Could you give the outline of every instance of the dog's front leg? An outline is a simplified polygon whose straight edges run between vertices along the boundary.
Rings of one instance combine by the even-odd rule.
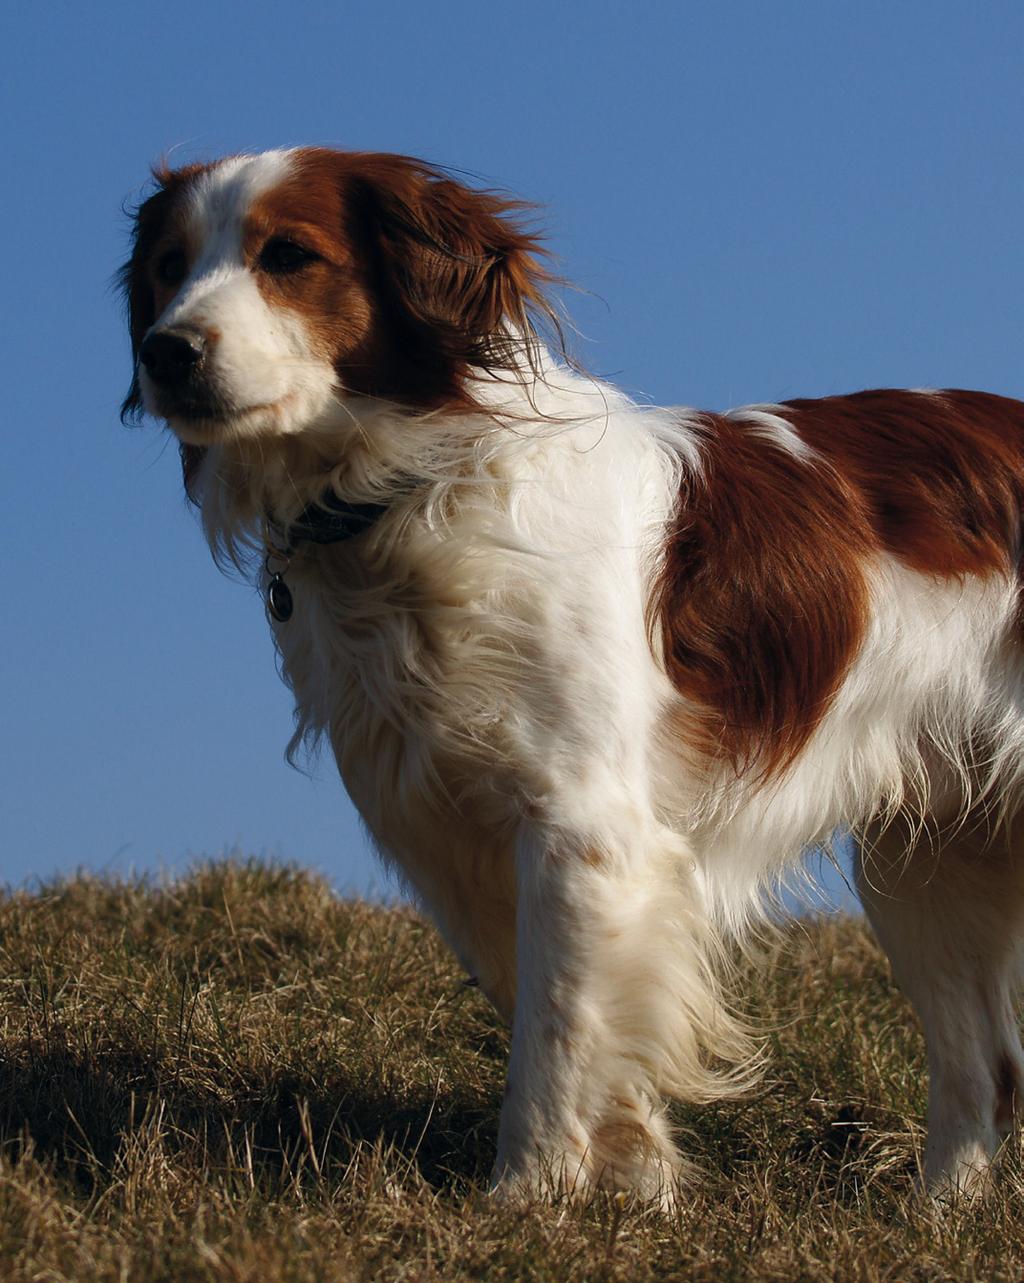
[[[714,1094],[700,1056],[702,1037],[720,1014],[703,950],[707,928],[692,865],[677,839],[647,817],[632,813],[625,823],[568,827],[539,823],[525,825],[517,842],[517,992],[509,1073],[501,1120],[495,1182],[498,1193],[549,1196],[596,1186],[632,1189],[670,1203],[682,1166],[663,1112],[662,1091],[700,1100]]]

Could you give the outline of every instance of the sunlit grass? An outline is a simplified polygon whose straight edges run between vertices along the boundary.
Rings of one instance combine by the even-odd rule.
[[[323,882],[298,870],[226,862],[199,868],[176,883],[112,882],[83,877],[0,900],[0,1278],[7,1280],[439,1280],[858,1279],[1019,1279],[1024,1271],[1024,1217],[1017,1155],[1009,1155],[1001,1184],[984,1207],[935,1212],[914,1197],[925,1088],[920,1037],[862,923],[843,920],[797,925],[780,941],[760,978],[749,974],[750,1008],[768,1024],[775,1055],[762,1091],[742,1103],[676,1114],[701,1175],[676,1219],[600,1195],[583,1207],[518,1209],[493,1205],[484,1192],[493,1157],[508,1035],[429,928],[413,914],[338,899]]]

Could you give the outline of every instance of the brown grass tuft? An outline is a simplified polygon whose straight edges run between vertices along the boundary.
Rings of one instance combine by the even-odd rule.
[[[935,1214],[912,1197],[925,1092],[921,1040],[861,924],[842,920],[793,928],[763,979],[750,975],[751,1006],[776,1027],[773,1072],[757,1098],[677,1114],[702,1175],[675,1221],[605,1195],[580,1208],[517,1210],[491,1204],[484,1192],[493,1156],[508,1036],[428,927],[411,912],[340,900],[318,879],[297,869],[220,862],[170,884],[81,877],[0,898],[0,1278],[7,1280],[173,1281],[460,1280],[832,1280],[1018,1279],[1024,1271],[1024,1193],[1017,1154],[1009,1155],[1000,1187],[984,1207]]]

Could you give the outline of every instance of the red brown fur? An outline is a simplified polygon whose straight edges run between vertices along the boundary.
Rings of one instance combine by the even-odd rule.
[[[874,543],[920,573],[950,576],[1003,572],[1016,562],[1024,488],[1024,403],[988,393],[954,390],[926,393],[882,389],[816,400],[794,400],[785,405],[800,436],[845,478],[856,493],[871,528]]]
[[[870,545],[868,534],[842,479],[822,469],[809,487],[807,463],[726,417],[708,414],[699,419],[706,427],[703,476],[687,479],[652,603],[651,621],[660,632],[666,670],[680,692],[700,710],[698,751],[714,759],[724,758],[739,771],[754,767],[767,774],[784,767],[798,754],[824,712],[860,642],[866,619],[866,588],[860,561]],[[835,518],[853,507],[852,520]]]
[[[706,414],[705,475],[687,481],[670,537],[651,615],[673,683],[699,710],[700,752],[767,776],[786,768],[799,754],[827,710],[859,646],[867,616],[866,564],[874,553],[885,551],[920,573],[947,577],[1004,573],[1017,565],[1024,481],[1024,404],[990,394],[956,391],[938,394],[882,390],[788,403],[779,409],[818,458],[804,459],[728,418]]]

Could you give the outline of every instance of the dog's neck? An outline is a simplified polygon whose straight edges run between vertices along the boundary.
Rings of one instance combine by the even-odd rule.
[[[363,516],[378,517],[397,499],[415,491],[426,493],[471,482],[492,482],[508,475],[511,462],[506,456],[519,453],[540,435],[561,433],[574,424],[593,423],[596,440],[608,410],[608,389],[547,359],[541,374],[474,375],[472,390],[477,409],[417,411],[375,398],[340,396],[314,424],[298,434],[231,438],[208,448],[200,468],[195,489],[210,546],[239,563],[238,549],[262,549],[267,519],[280,529],[306,523],[312,509],[323,508],[325,497],[332,496],[343,514],[341,524],[332,526],[331,517],[311,517],[315,530],[347,536],[344,513],[350,509],[354,524]]]

